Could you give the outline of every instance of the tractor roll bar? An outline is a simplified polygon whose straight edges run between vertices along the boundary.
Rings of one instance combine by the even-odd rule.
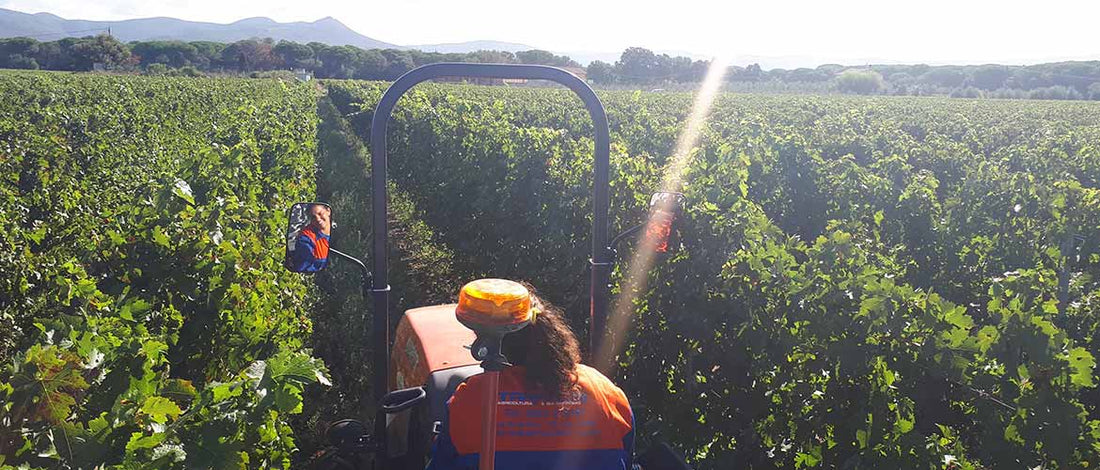
[[[401,96],[414,86],[424,81],[441,77],[457,77],[548,80],[566,86],[580,97],[591,115],[595,132],[593,207],[590,300],[590,354],[594,354],[604,334],[609,297],[611,254],[608,247],[609,175],[609,126],[603,105],[592,89],[580,78],[562,69],[548,66],[532,65],[454,63],[437,63],[419,67],[404,74],[387,89],[378,104],[372,117],[370,141],[372,169],[372,206],[373,272],[371,288],[374,306],[373,331],[375,348],[374,378],[375,396],[380,401],[387,387],[390,344],[388,303],[390,288],[388,284],[387,253],[387,128],[393,109]]]

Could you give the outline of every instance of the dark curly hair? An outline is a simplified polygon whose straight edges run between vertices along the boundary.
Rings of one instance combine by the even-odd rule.
[[[567,323],[561,310],[540,299],[530,285],[524,284],[531,293],[532,307],[539,310],[534,322],[521,330],[504,337],[502,344],[503,353],[511,364],[525,367],[525,379],[529,387],[547,394],[551,398],[559,398],[573,390],[576,383],[576,368],[581,358],[579,343]]]

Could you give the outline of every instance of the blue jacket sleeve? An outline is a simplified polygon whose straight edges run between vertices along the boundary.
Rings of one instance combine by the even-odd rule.
[[[631,413],[631,427],[629,432],[623,437],[623,448],[626,468],[631,469],[634,461],[635,431],[635,422],[632,410]]]
[[[295,245],[295,249],[292,253],[291,266],[294,271],[299,272],[308,272],[312,264],[316,261],[313,255],[314,244],[310,238],[304,235],[299,235]]]
[[[464,461],[469,459],[460,459],[459,455],[450,438],[450,410],[449,412],[450,403],[446,403],[446,410],[441,427],[441,433],[435,440],[432,445],[430,461],[426,470],[459,470],[468,468]]]

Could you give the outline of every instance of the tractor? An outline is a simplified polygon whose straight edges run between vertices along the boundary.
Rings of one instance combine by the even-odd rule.
[[[378,408],[373,431],[354,419],[333,422],[326,433],[331,445],[314,464],[325,469],[423,469],[428,459],[432,442],[447,411],[446,404],[458,385],[475,374],[492,373],[505,363],[499,351],[500,332],[493,333],[456,318],[456,304],[426,306],[407,310],[400,319],[391,342],[387,247],[387,127],[398,99],[415,85],[434,78],[449,77],[544,80],[564,85],[580,97],[591,116],[595,133],[592,242],[590,264],[589,355],[599,348],[605,328],[615,244],[641,229],[667,237],[680,207],[682,195],[668,192],[656,193],[651,201],[650,219],[609,240],[609,128],[605,108],[588,84],[566,70],[549,66],[457,63],[436,63],[413,69],[392,83],[376,106],[371,124],[372,202],[372,266],[329,245],[332,211],[324,202],[295,203],[288,212],[286,267],[292,271],[310,273],[327,269],[330,255],[357,265],[363,274],[363,296],[373,300],[371,340],[375,347],[372,383]],[[644,468],[688,468],[666,444],[657,445],[641,458]],[[483,457],[480,468],[492,468],[492,451],[490,446],[487,465]],[[660,250],[667,248],[667,239],[652,246]],[[496,424],[487,419],[486,428]]]

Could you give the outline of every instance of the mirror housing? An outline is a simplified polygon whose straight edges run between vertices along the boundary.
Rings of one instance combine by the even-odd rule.
[[[332,222],[332,210],[329,204],[321,202],[300,202],[292,205],[288,211],[288,222],[286,234],[286,249],[284,259],[284,265],[290,272],[307,273],[314,273],[322,271],[328,267],[329,249],[331,230],[335,226]]]
[[[615,258],[618,244],[627,237],[638,232],[643,231],[639,239],[638,249],[651,251],[662,254],[675,251],[679,246],[679,228],[678,221],[681,215],[683,204],[685,199],[682,193],[664,191],[655,193],[651,196],[648,217],[641,223],[625,230],[613,238],[607,248]]]

